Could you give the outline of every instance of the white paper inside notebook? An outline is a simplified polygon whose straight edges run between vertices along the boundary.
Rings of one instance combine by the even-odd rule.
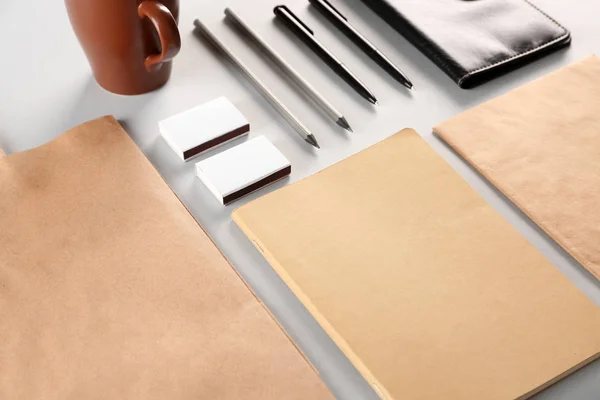
[[[183,160],[187,160],[208,150],[224,144],[248,132],[249,128],[249,123],[240,111],[225,97],[220,97],[178,114],[159,122],[159,129],[163,138],[169,145]]]
[[[259,136],[221,153],[196,163],[196,174],[221,202],[225,203],[224,199],[233,194],[237,193],[278,172],[290,167],[290,162],[265,136]],[[251,191],[254,191],[274,181],[269,181]]]

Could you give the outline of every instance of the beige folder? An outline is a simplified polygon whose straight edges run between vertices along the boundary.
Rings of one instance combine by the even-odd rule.
[[[410,400],[462,400],[467,399],[510,400],[527,398],[600,356],[600,309],[581,292],[494,210],[412,130],[407,129],[313,176],[251,202],[234,212],[234,220],[383,399]]]
[[[533,82],[454,117],[434,128],[438,134],[568,252],[600,280],[600,60],[596,57],[590,57]]]
[[[45,399],[154,399],[158,400],[241,399],[332,399],[319,377],[247,287],[144,156],[112,117],[105,117],[74,128],[42,147],[0,158],[0,354],[0,400]]]

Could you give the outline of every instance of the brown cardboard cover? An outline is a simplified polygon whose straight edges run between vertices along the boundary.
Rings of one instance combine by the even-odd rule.
[[[434,129],[440,136],[567,251],[600,280],[600,59],[590,57],[465,112],[441,124]]]
[[[251,202],[234,212],[234,219],[368,381],[387,399],[504,400],[525,399],[600,355],[600,309],[571,283],[486,202],[412,130],[407,129],[313,176]]]
[[[20,399],[278,399],[332,399],[324,384],[150,164],[112,117],[105,117],[74,128],[45,146],[0,158],[0,336],[0,398],[4,400]]]

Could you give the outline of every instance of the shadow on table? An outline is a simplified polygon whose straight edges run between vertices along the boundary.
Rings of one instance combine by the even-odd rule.
[[[6,155],[10,154],[12,151],[10,146],[9,145],[10,141],[6,139],[4,139],[8,137],[8,133],[2,130],[0,130],[0,157],[3,157],[2,152]]]
[[[120,95],[111,93],[99,86],[91,74],[83,87],[75,106],[71,112],[70,116],[73,126],[105,115],[113,115],[118,119],[129,115],[134,112],[139,112],[157,91],[141,95],[129,96]]]

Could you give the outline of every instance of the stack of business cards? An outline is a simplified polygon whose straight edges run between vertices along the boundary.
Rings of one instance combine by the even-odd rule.
[[[246,134],[250,128],[249,123],[239,110],[225,97],[220,97],[216,99],[203,104],[159,122],[159,129],[163,138],[181,159],[185,161],[197,156],[206,151],[222,145]]]
[[[209,158],[196,163],[196,174],[222,204],[228,204],[263,187],[290,175],[291,171],[291,165],[287,158],[264,136],[260,136]]]

